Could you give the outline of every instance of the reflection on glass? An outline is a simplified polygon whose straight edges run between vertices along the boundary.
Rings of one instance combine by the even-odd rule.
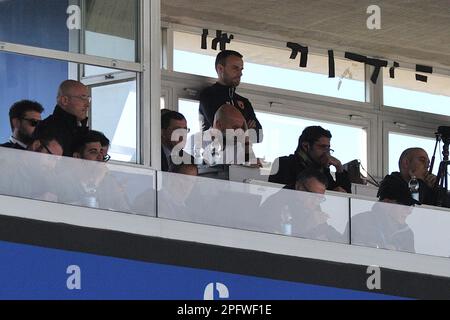
[[[310,239],[344,243],[348,243],[348,231],[342,232],[343,226],[347,222],[346,213],[348,206],[343,199],[335,198],[318,194],[308,193],[297,191],[282,189],[275,194],[269,197],[262,205],[260,209],[260,214],[263,222],[262,231],[272,232],[277,233]],[[325,211],[325,202],[332,203],[333,209],[329,208]]]
[[[351,237],[352,244],[378,248],[415,253],[414,233],[406,221],[413,211],[413,207],[379,202],[373,203],[369,210],[361,212],[360,206],[368,204],[360,204],[361,200],[352,200]]]
[[[154,190],[154,171],[131,168],[123,168],[110,164],[94,161],[88,161],[70,158],[53,156],[39,153],[0,148],[0,173],[3,177],[0,183],[0,194],[5,195],[59,203],[106,210],[155,216],[156,190]],[[146,198],[136,205],[137,196],[146,193]]]
[[[111,147],[109,153],[113,160],[137,163],[137,107],[136,80],[131,81],[106,85],[92,88],[92,129],[103,132],[111,141]]]
[[[158,179],[161,183],[158,193],[158,215],[162,218],[240,229],[282,234],[318,240],[323,240],[344,243],[348,243],[348,234],[344,233],[348,220],[348,200],[344,198],[333,197],[252,185],[197,177],[185,176],[162,172],[158,172]],[[328,202],[328,206],[323,205]]]

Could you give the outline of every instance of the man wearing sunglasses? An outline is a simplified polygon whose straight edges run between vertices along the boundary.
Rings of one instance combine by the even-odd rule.
[[[32,141],[32,136],[36,127],[41,120],[41,115],[44,109],[40,103],[27,100],[23,100],[13,104],[9,111],[9,115],[12,134],[9,142],[1,145],[0,146],[10,148],[22,150],[26,150]]]
[[[42,121],[36,129],[37,131],[49,128],[59,133],[64,152],[64,156],[72,157],[73,153],[72,147],[75,140],[89,131],[88,124],[88,113],[91,103],[90,89],[80,82],[71,80],[66,81],[62,82],[59,88],[57,98],[57,105],[52,115]]]
[[[330,143],[332,136],[330,131],[326,130],[319,126],[312,126],[305,129],[300,137],[297,149],[295,153],[289,156],[283,157],[276,159],[272,167],[272,173],[268,180],[271,182],[294,186],[296,177],[307,168],[313,168],[318,170],[326,176],[328,181],[328,185],[327,190],[351,193],[351,183],[349,179],[348,174],[344,169],[342,163],[336,158],[332,156],[333,151],[330,147]],[[330,166],[336,167],[336,179],[335,181],[330,172]]]

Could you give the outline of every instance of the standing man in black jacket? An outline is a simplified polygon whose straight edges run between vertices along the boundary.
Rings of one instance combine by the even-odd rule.
[[[263,138],[262,126],[256,117],[254,110],[249,100],[237,94],[235,89],[240,85],[242,74],[244,67],[243,57],[239,52],[228,50],[220,52],[217,56],[215,65],[218,76],[217,83],[203,91],[200,96],[200,102],[199,113],[203,120],[203,131],[207,130],[213,126],[214,117],[218,109],[225,104],[230,104],[236,107],[243,115],[247,123],[248,129],[252,129],[256,131],[257,143],[262,142]]]
[[[57,99],[57,105],[52,115],[40,123],[36,130],[38,132],[42,130],[50,129],[54,132],[58,133],[63,149],[63,155],[69,157],[73,157],[73,144],[75,140],[89,131],[88,124],[88,113],[91,103],[91,97],[89,88],[80,82],[72,80],[67,80],[60,84]]]
[[[308,168],[313,168],[318,170],[324,174],[327,178],[328,182],[327,190],[351,193],[351,183],[349,179],[348,174],[343,168],[342,162],[330,154],[334,151],[330,147],[330,143],[332,136],[330,131],[326,130],[319,126],[313,126],[305,129],[299,139],[299,143],[295,154],[276,159],[272,167],[272,173],[269,178],[269,182],[284,184],[288,186],[293,186],[296,181],[296,177],[303,171]],[[334,166],[336,169],[336,182],[333,178],[330,172],[329,166]]]

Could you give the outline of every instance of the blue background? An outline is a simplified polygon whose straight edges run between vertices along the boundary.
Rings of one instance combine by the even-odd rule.
[[[107,299],[197,300],[203,300],[204,290],[209,283],[221,282],[229,288],[230,299],[235,300],[350,299],[397,299],[397,298],[380,294],[283,281],[197,269],[150,263],[57,250],[0,242],[0,299]],[[78,265],[81,269],[81,290],[69,290],[66,285],[69,275],[65,273],[70,265]]]
[[[53,112],[56,101],[57,88],[62,81],[68,79],[68,63],[54,60],[43,59],[4,53],[0,53],[0,142],[7,141],[11,133],[8,113],[12,104],[18,100],[27,99],[35,100],[41,103],[45,109],[44,118]],[[0,41],[9,42],[58,50],[68,51],[69,41],[69,31],[66,27],[68,0],[7,0],[0,2]]]

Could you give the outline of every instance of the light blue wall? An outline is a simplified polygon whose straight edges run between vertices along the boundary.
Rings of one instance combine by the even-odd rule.
[[[68,78],[68,66],[67,62],[36,58],[11,54],[0,53],[0,142],[6,141],[10,135],[10,129],[8,113],[11,105],[16,101],[24,99],[36,100],[44,106],[45,110],[44,117],[52,113],[54,108],[57,88],[60,82]],[[0,41],[10,42],[59,50],[67,51],[69,44],[69,32],[66,26],[68,1],[64,0],[8,0],[0,2]]]

